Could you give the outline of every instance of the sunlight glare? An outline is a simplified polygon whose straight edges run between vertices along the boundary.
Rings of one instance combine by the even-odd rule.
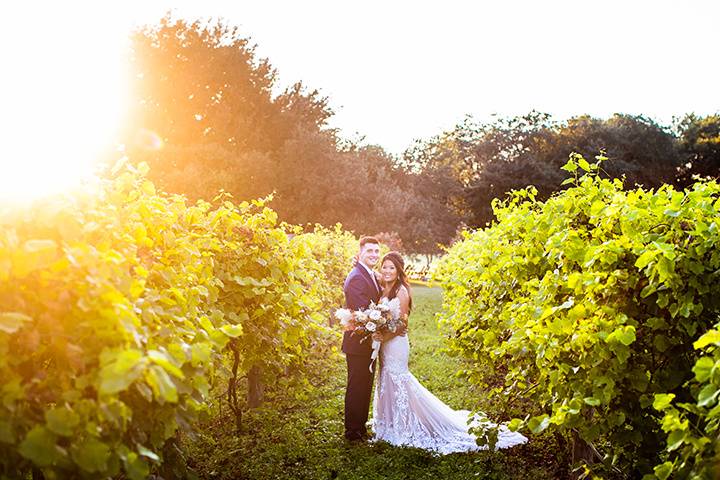
[[[25,201],[67,190],[92,177],[100,156],[112,149],[127,99],[126,63],[128,31],[124,20],[98,8],[53,6],[30,5],[25,12],[16,12],[18,18],[33,18],[32,35],[28,35],[25,21],[9,22],[9,30],[3,33],[15,43],[8,64],[13,74],[4,78],[1,92],[6,120],[10,121],[4,132],[7,136],[3,143],[3,154],[0,160],[0,201]]]

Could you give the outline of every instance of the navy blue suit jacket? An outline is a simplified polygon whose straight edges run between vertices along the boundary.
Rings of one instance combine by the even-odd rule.
[[[344,284],[345,304],[347,308],[353,311],[367,308],[372,301],[376,303],[380,300],[381,293],[376,287],[368,272],[359,262],[347,277]],[[371,354],[371,341],[369,338],[361,342],[363,336],[357,334],[353,335],[346,331],[343,336],[342,351],[347,354],[354,355],[367,355],[369,358]]]

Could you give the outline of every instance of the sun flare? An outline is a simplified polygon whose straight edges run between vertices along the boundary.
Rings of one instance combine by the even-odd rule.
[[[5,119],[9,119],[0,166],[0,201],[24,201],[67,190],[91,177],[102,153],[110,151],[127,102],[126,59],[128,31],[123,21],[93,12],[76,12],[64,10],[38,16],[37,34],[29,37],[22,32],[24,24],[9,27],[19,40],[8,61],[15,75],[4,78],[2,92]]]

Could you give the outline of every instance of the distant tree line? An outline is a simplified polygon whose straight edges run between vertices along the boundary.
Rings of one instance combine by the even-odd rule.
[[[666,128],[643,116],[617,115],[605,120],[582,116],[561,123],[542,113],[532,112],[525,116],[480,123],[469,117],[451,130],[415,144],[398,159],[376,146],[363,146],[341,138],[327,123],[333,114],[328,99],[298,83],[278,93],[276,72],[267,59],[259,59],[249,39],[241,35],[238,29],[219,21],[190,23],[167,16],[157,24],[140,29],[134,34],[131,70],[133,85],[132,112],[122,139],[130,159],[149,162],[153,181],[167,191],[182,193],[191,198],[212,199],[221,189],[242,200],[274,194],[273,208],[289,223],[333,225],[338,222],[359,234],[395,231],[406,252],[431,253],[452,240],[461,226],[480,227],[492,220],[491,200],[514,188],[535,185],[543,198],[558,190],[567,173],[560,169],[572,151],[591,158],[601,152],[611,160],[604,164],[608,175],[626,177],[626,181],[652,187],[671,182],[682,187],[692,182],[693,175],[720,176],[720,115],[704,117],[689,115]]]
[[[588,116],[578,116],[563,122],[554,121],[548,114],[532,112],[525,116],[497,120],[491,123],[478,123],[469,117],[452,130],[417,144],[404,153],[403,164],[417,172],[436,172],[442,167],[451,173],[460,193],[454,202],[461,210],[461,216],[470,227],[482,227],[493,218],[490,205],[493,198],[504,196],[510,190],[534,184],[542,200],[559,190],[562,182],[570,174],[560,169],[571,153],[576,152],[589,159],[601,154],[609,158],[603,165],[605,175],[612,177],[625,177],[627,186],[638,184],[655,188],[667,182],[681,188],[692,183],[694,175],[716,177],[720,174],[720,114],[703,117],[688,115],[666,128],[643,116],[616,114],[608,119],[599,119]]]

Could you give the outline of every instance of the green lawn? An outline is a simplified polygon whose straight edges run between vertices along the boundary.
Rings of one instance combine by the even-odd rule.
[[[239,435],[234,431],[232,419],[220,413],[202,427],[195,438],[186,440],[185,447],[189,466],[202,478],[235,479],[450,479],[544,479],[567,478],[567,450],[551,436],[532,437],[528,444],[507,450],[437,456],[418,449],[393,447],[383,443],[371,445],[347,445],[343,439],[343,404],[346,370],[343,356],[338,351],[333,358],[319,359],[310,382],[315,386],[313,395],[297,396],[291,391],[271,387],[266,406],[246,414],[244,421],[244,433]],[[421,383],[453,408],[471,408],[479,404],[492,418],[497,418],[494,399],[488,398],[454,374],[461,368],[460,360],[443,353],[444,335],[439,331],[434,317],[441,304],[441,289],[415,286],[413,290],[414,307],[409,326],[411,347],[410,368]]]

